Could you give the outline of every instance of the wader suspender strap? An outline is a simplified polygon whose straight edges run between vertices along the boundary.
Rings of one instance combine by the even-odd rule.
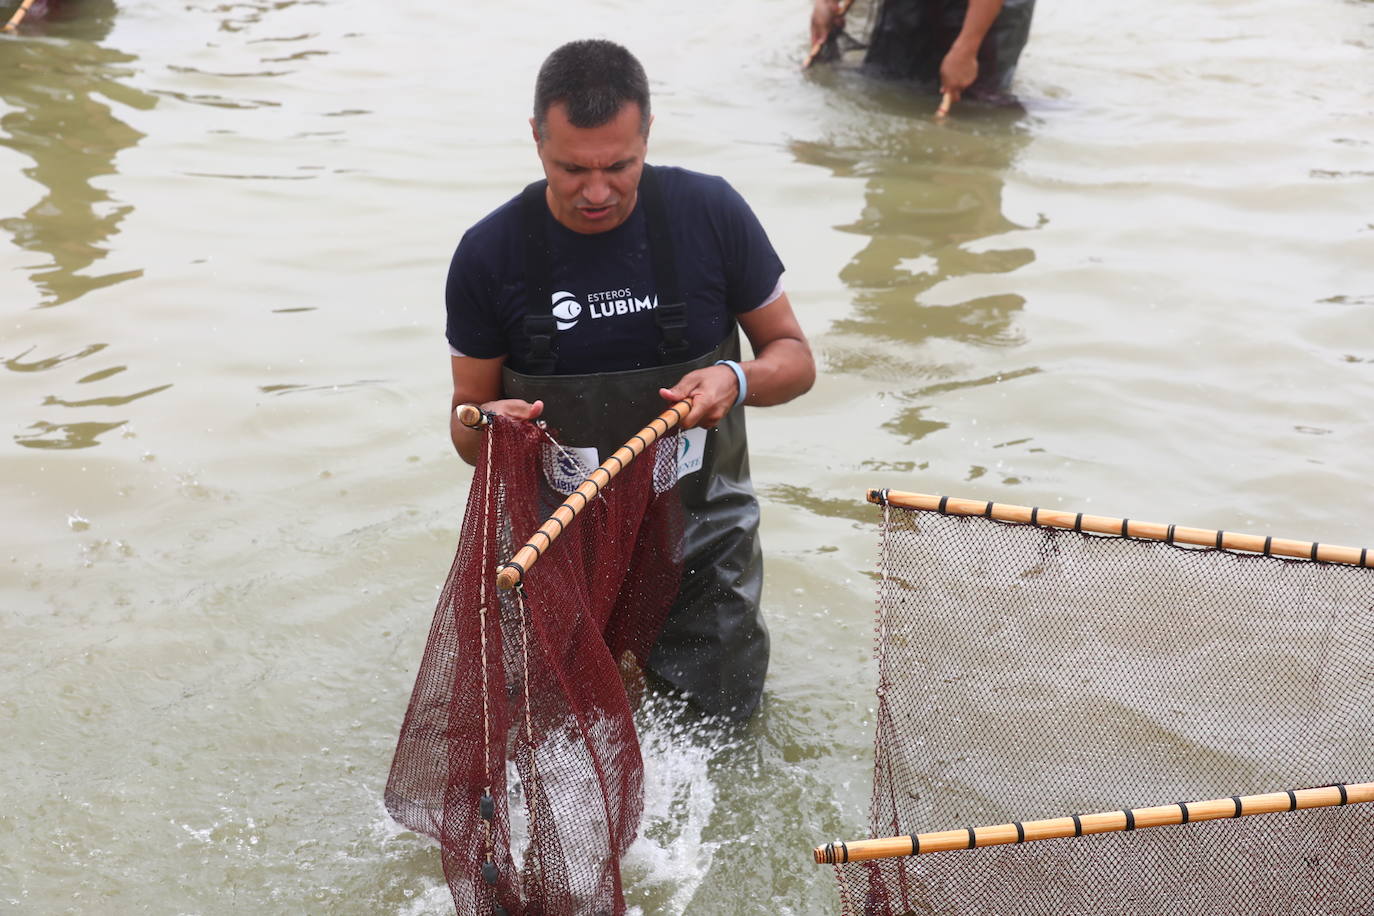
[[[661,364],[668,365],[686,360],[688,347],[685,335],[687,324],[685,302],[681,294],[676,271],[675,253],[657,174],[653,167],[645,165],[639,185],[645,207],[651,261],[659,300],[654,316],[661,333],[660,350]]]
[[[524,333],[528,346],[526,373],[532,375],[551,375],[556,367],[555,340],[556,322],[552,312],[552,269],[544,217],[548,210],[545,192],[547,181],[538,181],[526,187],[521,196],[521,212],[525,242],[527,300]],[[660,331],[660,363],[666,365],[684,361],[688,356],[686,308],[677,280],[674,248],[656,174],[651,166],[645,165],[639,186],[645,209],[651,262],[658,298],[655,319]]]
[[[526,187],[521,196],[521,213],[525,239],[527,307],[523,333],[528,342],[527,373],[534,375],[549,375],[554,372],[556,361],[553,348],[556,327],[552,309],[552,274],[544,216],[548,209],[545,195],[546,181],[538,181]]]

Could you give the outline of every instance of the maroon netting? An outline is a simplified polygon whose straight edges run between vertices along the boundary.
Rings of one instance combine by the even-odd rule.
[[[879,688],[871,835],[886,837],[1374,779],[1374,570],[1111,537],[889,507],[885,515],[878,607]],[[1369,916],[1374,910],[1374,805],[1364,804],[843,865],[839,871],[842,904],[853,914],[1054,914],[1292,914]]]
[[[681,502],[676,492],[677,436],[660,439],[620,473],[528,571],[522,592],[496,590],[495,572],[589,471],[538,426],[497,418],[487,431],[472,483],[455,560],[437,607],[386,788],[386,806],[402,825],[440,841],[444,872],[459,913],[561,914],[624,913],[619,862],[636,833],[642,809],[642,762],[622,672],[646,657],[677,591],[681,568]],[[492,816],[483,818],[484,796]]]

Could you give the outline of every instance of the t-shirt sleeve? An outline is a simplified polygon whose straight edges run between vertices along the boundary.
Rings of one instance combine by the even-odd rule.
[[[445,292],[447,317],[446,336],[450,347],[461,355],[479,358],[494,358],[508,353],[506,337],[498,319],[500,288],[488,259],[482,257],[481,246],[468,234],[460,242],[450,263]]]
[[[738,314],[750,311],[764,304],[777,287],[784,267],[759,220],[742,196],[729,184],[722,181],[721,207],[724,245],[728,308],[733,313]]]

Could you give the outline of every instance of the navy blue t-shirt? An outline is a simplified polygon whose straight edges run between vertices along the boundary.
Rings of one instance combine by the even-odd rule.
[[[603,234],[579,234],[558,223],[545,207],[545,229],[551,251],[553,312],[558,328],[556,339],[557,375],[631,370],[658,365],[661,335],[652,310],[659,304],[649,251],[642,194],[625,223]],[[678,168],[657,167],[687,318],[687,360],[713,350],[732,329],[734,316],[761,306],[777,286],[783,266],[756,217],[740,195],[723,179]],[[461,355],[482,358],[508,357],[507,366],[521,372],[529,347],[524,335],[526,268],[520,198],[516,196],[469,229],[460,242],[450,264],[446,292],[448,342]]]

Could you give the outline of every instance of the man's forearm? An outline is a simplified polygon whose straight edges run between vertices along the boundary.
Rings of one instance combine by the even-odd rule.
[[[476,465],[481,445],[481,431],[472,429],[461,423],[457,416],[457,404],[454,404],[450,412],[450,433],[453,444],[460,457],[470,465]]]
[[[965,53],[975,55],[1003,6],[1003,0],[969,0],[963,25],[952,49]]]
[[[815,379],[814,359],[807,342],[794,338],[781,338],[769,342],[755,358],[741,364],[748,382],[748,391],[745,403],[750,406],[774,406],[791,400],[811,389]]]

